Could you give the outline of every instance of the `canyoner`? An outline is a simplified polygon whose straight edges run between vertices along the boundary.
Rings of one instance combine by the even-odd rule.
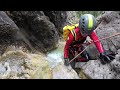
[[[87,36],[89,36],[91,38],[92,42],[88,42],[87,45],[89,45],[93,43],[93,41],[95,45],[100,54],[99,59],[100,57],[100,61],[103,65],[104,64],[110,63],[114,58],[114,54],[112,57],[112,55],[108,55],[106,54],[104,49],[100,41],[100,40],[94,30],[96,29],[97,25],[97,24],[96,20],[94,16],[90,14],[85,14],[80,17],[79,24],[78,23],[76,28],[75,26],[75,24],[73,28],[71,27],[73,26],[73,25],[69,26],[65,26],[63,29],[63,36],[65,37],[63,37],[66,42],[65,46],[64,47],[64,65],[69,66],[69,64],[71,65],[74,70],[75,68],[75,63],[78,62],[89,62],[87,61],[92,60],[90,56],[87,52],[87,50],[86,52],[87,46],[85,49],[85,45],[87,44],[83,43],[86,41]],[[68,31],[68,27],[70,28],[69,30]],[[72,28],[72,29],[71,31],[70,29],[71,29]]]
[[[78,54],[71,60],[68,62],[70,63],[74,60],[82,53],[87,49],[89,45],[93,44],[93,41],[87,43],[84,43],[88,46]],[[120,33],[115,33],[117,34],[114,34],[108,37],[104,38],[94,41],[95,42],[96,42],[108,39],[109,38],[120,35]],[[111,60],[115,59],[114,55],[115,57],[115,54],[113,53],[107,55],[111,57],[108,57],[112,59]]]

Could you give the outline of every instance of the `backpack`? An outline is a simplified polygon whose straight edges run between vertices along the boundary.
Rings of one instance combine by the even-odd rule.
[[[77,28],[79,24],[74,24],[70,25],[67,25],[63,27],[63,38],[66,42],[67,41],[70,33],[71,32],[75,39],[76,41],[76,34],[74,30],[76,29],[74,28]]]

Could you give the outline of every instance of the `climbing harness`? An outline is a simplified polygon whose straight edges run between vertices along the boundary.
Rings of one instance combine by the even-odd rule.
[[[86,48],[77,55],[71,60],[68,62],[70,63],[74,60],[87,49],[89,45],[90,45],[94,42],[94,43],[100,41],[110,38],[115,36],[120,35],[120,33],[116,33],[116,34],[103,38],[95,41],[92,41]]]

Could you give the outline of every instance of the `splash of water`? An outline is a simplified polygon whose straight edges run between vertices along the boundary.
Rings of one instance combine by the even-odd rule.
[[[21,28],[21,30],[18,29],[18,32],[17,32],[19,36],[18,37],[20,36],[23,40],[34,53],[35,50],[29,41],[25,36],[26,34],[27,36],[27,34],[24,29]]]

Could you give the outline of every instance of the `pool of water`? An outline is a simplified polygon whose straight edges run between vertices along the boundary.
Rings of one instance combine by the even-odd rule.
[[[63,42],[59,42],[59,44],[58,48],[54,50],[49,52],[47,55],[47,57],[51,67],[53,68],[59,64],[59,63],[63,61],[64,51],[64,43]]]

